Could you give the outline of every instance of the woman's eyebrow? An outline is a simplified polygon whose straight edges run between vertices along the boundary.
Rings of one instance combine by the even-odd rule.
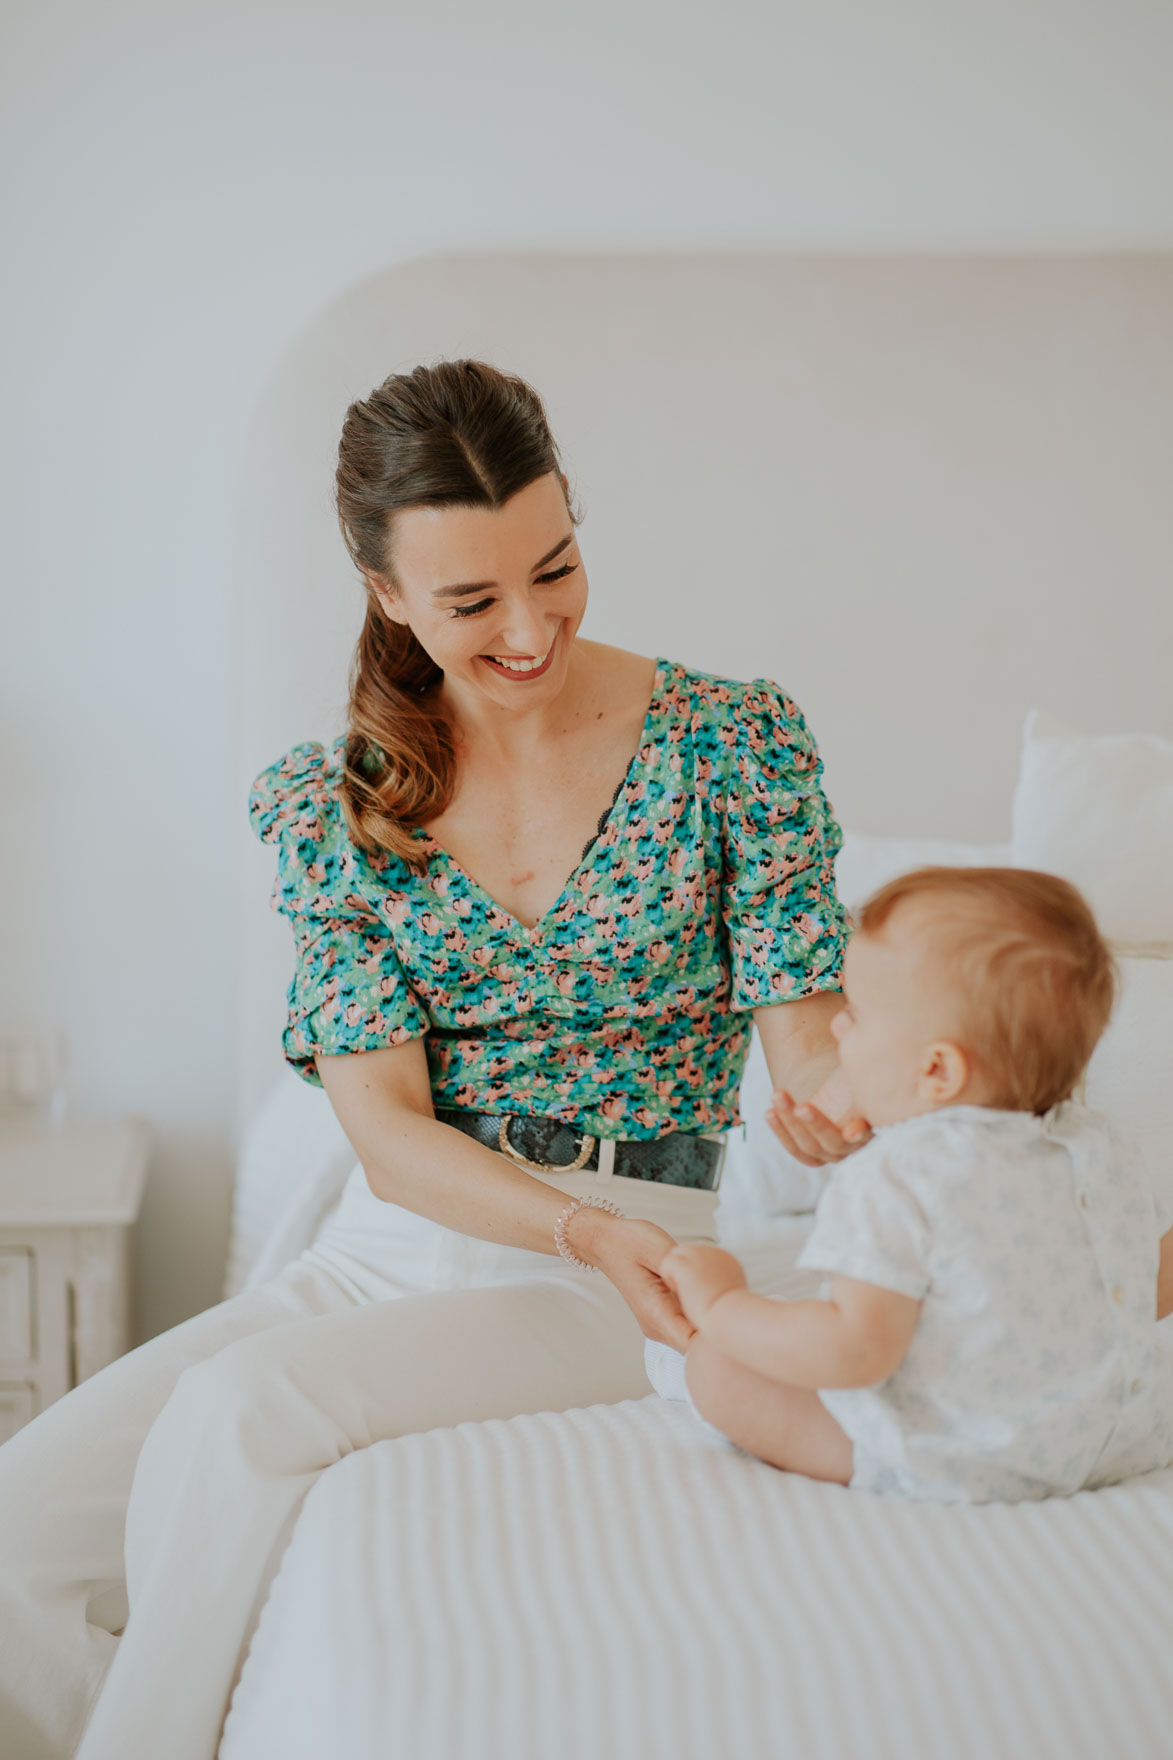
[[[439,599],[459,597],[483,591],[494,587],[498,584],[489,580],[475,583],[465,583],[446,586],[435,590],[433,597]],[[572,531],[562,539],[533,566],[530,573],[536,573],[573,542],[574,535]]]

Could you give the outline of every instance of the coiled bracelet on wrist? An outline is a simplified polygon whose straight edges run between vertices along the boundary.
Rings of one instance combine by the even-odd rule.
[[[553,1235],[558,1254],[583,1271],[594,1271],[599,1268],[589,1264],[574,1252],[567,1239],[566,1229],[573,1216],[584,1207],[602,1210],[620,1219],[624,1219],[624,1213],[611,1201],[595,1197],[581,1197],[573,1200],[555,1221]]]

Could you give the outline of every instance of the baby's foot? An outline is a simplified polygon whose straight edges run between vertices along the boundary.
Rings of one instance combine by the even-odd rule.
[[[685,1375],[685,1356],[663,1342],[646,1339],[645,1344],[645,1371],[656,1393],[662,1398],[688,1402],[689,1398]]]
[[[685,1370],[686,1358],[672,1347],[658,1341],[645,1340],[645,1370],[655,1392],[662,1398],[685,1402],[700,1426],[711,1436],[721,1441],[728,1439],[700,1414],[693,1401],[687,1385]]]

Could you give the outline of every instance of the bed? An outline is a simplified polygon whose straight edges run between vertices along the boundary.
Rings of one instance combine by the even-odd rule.
[[[728,1755],[740,1760],[1164,1760],[1173,1750],[1173,1472],[1041,1505],[958,1509],[873,1498],[778,1473],[707,1436],[680,1408],[652,1399],[436,1431],[359,1451],[325,1473],[308,1497],[260,1612],[223,1731],[219,1760],[547,1760],[689,1760]],[[1088,621],[1100,511],[1079,504],[1081,469],[1103,469],[1087,436],[1026,496],[1016,418],[1060,444],[1072,428],[1071,372],[1088,395],[1123,399],[1115,440],[1134,567],[1173,557],[1168,496],[1144,491],[1172,400],[1146,400],[1140,382],[1173,382],[1169,262],[1071,266],[970,267],[782,262],[734,262],[678,265],[668,310],[666,268],[644,258],[597,268],[562,258],[551,265],[434,265],[357,292],[342,313],[352,328],[305,342],[291,383],[275,388],[257,431],[265,460],[318,398],[312,429],[367,346],[388,367],[468,344],[550,382],[567,327],[583,326],[581,385],[555,385],[583,456],[606,433],[604,343],[666,402],[660,428],[616,436],[620,462],[595,471],[613,501],[654,442],[688,453],[673,370],[656,355],[657,334],[699,336],[698,357],[745,372],[756,348],[804,415],[831,400],[827,431],[806,429],[807,488],[842,465],[859,506],[860,425],[882,447],[884,398],[902,377],[907,393],[888,441],[913,473],[951,434],[965,469],[936,475],[933,506],[869,502],[868,543],[887,520],[922,574],[910,587],[888,571],[896,634],[868,621],[867,585],[827,617],[858,616],[839,680],[816,668],[799,677],[771,635],[730,637],[682,613],[681,652],[716,671],[783,675],[822,734],[832,796],[850,830],[837,869],[849,905],[893,874],[926,861],[1010,861],[1067,874],[1088,893],[1119,956],[1122,998],[1088,1075],[1086,1098],[1139,1133],[1155,1180],[1173,1194],[1173,603],[1128,573],[1116,583],[1115,618]],[[288,948],[244,913],[246,1114],[227,1291],[260,1281],[313,1239],[353,1162],[321,1096],[274,1069],[270,1053]],[[818,1181],[783,1155],[759,1121],[766,1071],[756,1046],[742,1087],[746,1127],[732,1141],[718,1224],[759,1287],[785,1298],[811,1287],[794,1269]],[[323,653],[347,644],[309,619],[296,654],[260,656],[298,562],[281,536],[247,614],[263,686],[245,714],[242,774],[313,729],[297,718]],[[971,471],[1033,557],[1023,579],[978,603],[966,588],[934,622],[931,545],[973,536]],[[1007,374],[995,340],[1021,365],[1021,406],[965,421]],[[1037,534],[1062,505],[1074,572],[1057,573]],[[604,530],[602,549],[614,572],[640,534],[638,507],[622,533]],[[246,886],[262,896],[270,876],[249,852]],[[798,329],[770,347],[779,299]],[[879,666],[900,684],[900,704],[868,682]],[[848,426],[855,438],[836,462],[826,440]],[[835,567],[861,572],[848,532]],[[940,732],[933,751],[914,745],[916,723]],[[630,314],[635,365],[615,338]],[[327,556],[326,526],[298,554]],[[810,531],[833,517],[819,489]],[[1084,344],[1099,338],[1108,352],[1089,368]],[[658,455],[652,472],[666,496],[671,472]],[[798,649],[809,656],[816,630],[807,617]],[[876,313],[888,355],[876,366]]]
[[[904,1505],[782,1475],[701,1435],[679,1407],[655,1399],[435,1432],[368,1449],[333,1467],[311,1494],[259,1627],[226,1727],[220,1760],[410,1757],[414,1760],[687,1760],[711,1755],[750,1760],[1105,1760],[1163,1760],[1173,1745],[1173,1677],[1167,1651],[1173,1620],[1173,1473],[1041,1505],[967,1509]],[[658,1489],[638,1523],[627,1512],[649,1483]]]
[[[779,1473],[706,1435],[681,1407],[654,1399],[459,1427],[372,1446],[330,1469],[311,1492],[261,1613],[227,1719],[219,1760],[346,1754],[349,1760],[644,1759],[735,1754],[739,1760],[1038,1760],[1039,1755],[1157,1760],[1173,1751],[1173,1471],[1045,1504],[958,1509],[873,1498]],[[1165,1090],[1173,1020],[1173,743],[1080,738],[1036,716],[1027,729],[1015,816],[1016,842],[1006,846],[846,836],[839,884],[849,904],[901,869],[935,860],[1063,866],[1067,827],[1106,811],[1163,838],[1161,884],[1121,897],[1118,871],[1084,857],[1080,878],[1112,928],[1124,984],[1121,1005],[1088,1075],[1088,1098],[1141,1130],[1155,1181],[1173,1188],[1173,1107]],[[813,1280],[792,1267],[809,1225],[817,1178],[787,1158],[759,1123],[768,1078],[756,1048],[741,1091],[747,1125],[733,1144],[718,1224],[757,1286],[781,1297],[810,1294]],[[318,1167],[269,1228],[281,1258],[309,1237],[348,1161],[319,1115]],[[257,1169],[281,1165],[284,1151],[254,1142]],[[299,1095],[290,1116],[303,1147],[307,1101]],[[261,1249],[244,1281],[256,1281],[274,1260]],[[1134,793],[1147,757],[1154,761],[1147,794]],[[255,1230],[264,1205],[259,1186],[247,1222]]]

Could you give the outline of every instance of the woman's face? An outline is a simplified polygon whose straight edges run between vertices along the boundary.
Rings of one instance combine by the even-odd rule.
[[[586,609],[587,583],[561,482],[552,472],[527,486],[497,510],[477,507],[408,508],[395,516],[393,538],[395,590],[372,581],[387,616],[407,626],[444,674],[446,688],[467,688],[505,709],[541,707],[555,699],[565,684],[572,643]]]

